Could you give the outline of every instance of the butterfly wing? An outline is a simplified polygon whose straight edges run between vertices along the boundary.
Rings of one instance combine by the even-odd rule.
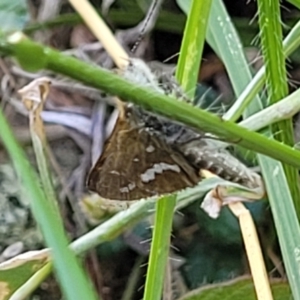
[[[194,186],[200,179],[195,169],[189,165],[184,156],[170,148],[167,144],[156,135],[145,128],[141,128],[137,126],[132,126],[126,118],[119,118],[112,134],[106,143],[102,154],[89,175],[87,184],[89,189],[97,193],[103,198],[117,200],[135,200],[147,197],[173,192],[188,187]]]

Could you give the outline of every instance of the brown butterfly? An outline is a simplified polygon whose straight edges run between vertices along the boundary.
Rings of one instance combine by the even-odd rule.
[[[189,164],[185,157],[179,152],[173,149],[159,133],[152,128],[146,127],[140,116],[141,109],[131,104],[124,104],[114,129],[110,137],[105,143],[104,150],[102,154],[91,171],[89,175],[87,184],[89,189],[99,194],[103,198],[115,200],[135,200],[143,198],[172,192],[196,185],[200,180],[197,170]]]
[[[256,175],[225,149],[214,144],[213,140],[205,138],[204,134],[195,131],[190,128],[144,110],[135,105],[122,103],[120,114],[112,134],[105,144],[104,151],[89,174],[87,185],[90,190],[96,192],[103,198],[115,200],[135,200],[151,196],[174,192],[197,184],[201,179],[199,169],[207,169],[227,180],[241,183],[247,186],[256,185]],[[188,102],[179,85],[171,78],[163,76],[164,80],[153,74],[146,64],[138,59],[131,59],[129,65],[122,75],[127,79],[133,82],[150,87],[157,92],[175,95],[178,100]]]

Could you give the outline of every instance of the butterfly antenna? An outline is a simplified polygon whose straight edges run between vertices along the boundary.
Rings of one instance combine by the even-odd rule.
[[[149,8],[146,16],[144,20],[137,26],[141,26],[140,32],[138,37],[131,50],[131,53],[134,53],[144,37],[146,33],[150,32],[153,28],[157,19],[159,13],[159,9],[162,3],[162,0],[153,0]]]

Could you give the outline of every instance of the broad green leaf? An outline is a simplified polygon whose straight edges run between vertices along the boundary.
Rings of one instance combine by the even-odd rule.
[[[214,299],[231,300],[255,300],[257,299],[252,281],[250,278],[245,277],[241,277],[231,281],[218,284],[214,284],[208,285],[193,291],[180,298],[180,300],[210,300]],[[271,287],[274,299],[275,300],[291,300],[293,299],[287,282],[283,281],[275,280],[271,280]]]

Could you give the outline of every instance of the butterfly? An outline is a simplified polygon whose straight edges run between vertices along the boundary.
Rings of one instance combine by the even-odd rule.
[[[106,141],[103,152],[93,168],[89,175],[87,183],[89,190],[93,191],[105,199],[120,200],[134,200],[173,192],[196,185],[200,180],[199,172],[190,164],[182,154],[171,147],[161,135],[159,132],[150,127],[147,127],[141,118],[140,109],[131,104],[123,104],[123,110],[120,114],[110,138]]]
[[[257,184],[257,173],[250,172],[248,168],[225,149],[215,144],[213,140],[194,130],[176,122],[149,112],[133,104],[126,104],[122,102],[119,116],[114,129],[110,137],[105,143],[103,152],[90,173],[87,182],[88,188],[106,199],[119,200],[137,200],[142,198],[174,192],[189,187],[195,186],[202,178],[200,174],[200,169],[207,169],[227,180],[237,182],[251,187]],[[129,65],[122,75],[127,79],[144,86],[148,86],[157,92],[175,95],[179,101],[187,101],[178,84],[172,78],[166,82],[160,82],[158,77],[154,74],[144,62],[138,59],[131,59]]]

